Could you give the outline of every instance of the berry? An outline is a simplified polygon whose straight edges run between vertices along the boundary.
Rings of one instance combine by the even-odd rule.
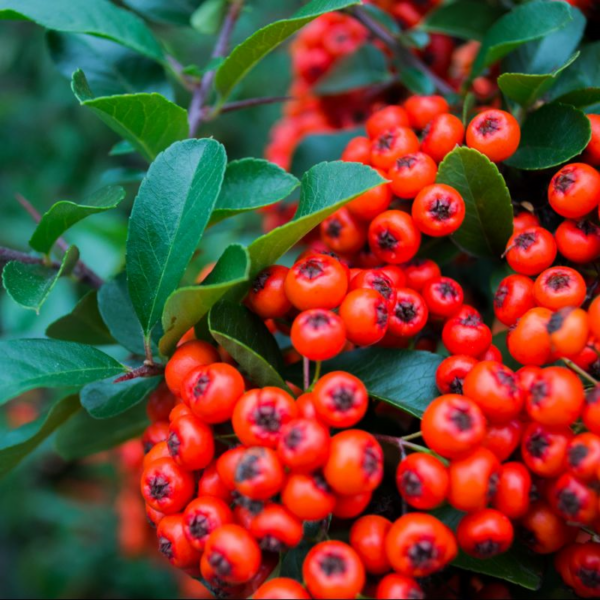
[[[592,167],[584,163],[573,163],[564,167],[554,175],[550,183],[548,193],[548,199],[555,212],[566,218],[577,219],[585,216],[597,207],[600,201],[600,174]]]
[[[189,472],[183,469],[171,458],[162,458],[151,463],[143,472],[141,479],[141,491],[145,501],[153,509],[167,515],[180,512],[188,503],[194,495],[195,483],[193,475]]]
[[[488,350],[492,341],[492,335],[490,329],[483,322],[481,315],[473,308],[469,306],[463,306],[457,315],[448,320],[445,325],[442,334],[443,343],[451,354],[462,354],[476,357],[480,356]]]
[[[444,502],[448,494],[449,481],[447,469],[436,457],[423,453],[415,453],[408,456],[399,463],[396,474],[396,484],[401,495],[409,505],[419,510],[430,510],[436,508]]]
[[[372,251],[380,260],[393,264],[400,264],[411,260],[419,249],[421,241],[421,234],[410,215],[397,210],[390,210],[379,215],[371,222],[368,235],[369,245]]]
[[[442,114],[433,118],[427,125],[424,130],[424,136],[421,145],[421,151],[429,155],[436,163],[440,163],[455,147],[460,145],[464,142],[465,130],[464,125],[458,117],[450,114]]]
[[[233,522],[233,513],[227,504],[222,500],[218,498],[209,496],[201,496],[191,502],[186,508],[183,514],[183,531],[191,546],[198,551],[202,552],[211,533],[223,525]]]
[[[523,275],[532,276],[537,275],[552,265],[557,255],[557,247],[555,239],[550,232],[541,227],[532,227],[521,231],[515,232],[507,244],[506,259],[511,268],[519,274]]]
[[[441,237],[450,235],[459,229],[465,218],[466,210],[463,198],[454,188],[443,184],[435,184],[421,189],[412,206],[412,216],[416,225],[421,232],[432,237]]]
[[[347,330],[342,318],[329,310],[319,309],[312,309],[300,313],[294,320],[291,331],[291,340],[294,347],[300,354],[310,360],[319,361],[331,359],[342,351],[347,341]]]
[[[274,578],[262,584],[258,590],[252,595],[253,600],[310,600],[308,593],[302,585],[293,579],[285,578]]]
[[[501,162],[506,160],[514,154],[519,146],[521,135],[520,126],[512,115],[502,110],[492,109],[480,113],[467,125],[466,140],[468,146],[477,150],[486,156],[493,162]]]
[[[252,500],[267,500],[279,493],[284,485],[285,476],[283,467],[276,452],[270,448],[258,447],[247,448],[241,455],[235,469],[235,486],[237,491],[244,496]]]
[[[331,488],[320,473],[315,473],[308,475],[296,473],[288,476],[281,495],[283,505],[294,515],[301,520],[312,521],[322,520],[332,513],[335,507],[336,499]]]
[[[194,340],[185,343],[178,347],[166,366],[165,373],[165,378],[167,385],[173,394],[179,397],[181,388],[184,379],[189,372],[195,368],[217,362],[220,360],[217,350],[212,346],[206,342]]]
[[[279,504],[271,503],[264,507],[262,511],[252,520],[249,530],[252,535],[258,542],[260,547],[264,550],[272,552],[281,552],[297,546],[302,540],[304,533],[302,523],[285,508]]]
[[[414,198],[425,188],[432,185],[435,181],[437,173],[437,166],[433,159],[421,152],[405,155],[395,161],[392,167],[389,171],[388,176],[391,181],[390,187],[393,193],[398,197],[404,199],[410,199]]]
[[[375,167],[380,169],[389,170],[397,160],[406,155],[418,152],[420,144],[417,136],[412,130],[406,127],[396,127],[387,130],[378,135],[372,142],[371,147],[371,164]]]
[[[184,534],[184,517],[180,514],[163,517],[157,527],[157,534],[159,551],[165,556],[174,567],[183,569],[191,567],[197,564],[200,558],[200,552],[192,546]]]
[[[348,428],[358,423],[365,416],[368,406],[368,393],[363,383],[356,377],[346,372],[336,371],[323,376],[314,387],[313,396],[313,402],[318,419],[329,426],[339,428]]]
[[[412,127],[419,130],[423,130],[432,120],[439,116],[449,112],[449,106],[447,101],[441,96],[436,95],[428,96],[415,96],[408,98],[404,104],[405,109]]]
[[[210,427],[192,415],[187,415],[178,418],[170,424],[167,444],[171,455],[178,464],[188,471],[202,470],[213,460],[215,450],[213,434]]]
[[[389,318],[389,304],[378,291],[366,289],[357,289],[349,293],[343,301],[339,310],[339,314],[344,324],[348,341],[359,346],[368,346],[376,343],[383,338],[388,328]]]
[[[278,444],[277,451],[279,457],[284,466],[297,473],[310,473],[323,466],[327,460],[329,454],[330,436],[327,428],[315,419],[299,418],[289,422],[281,429],[281,437]]]
[[[350,536],[349,541],[351,546],[359,556],[367,572],[373,575],[382,575],[392,570],[385,551],[385,539],[392,525],[389,520],[377,515],[367,515],[359,519],[355,522],[350,530]]]
[[[479,559],[488,559],[507,551],[512,544],[514,536],[513,526],[508,518],[499,511],[491,509],[485,509],[465,516],[460,522],[457,531],[457,537],[460,548],[469,555]]]
[[[448,318],[457,314],[463,306],[464,296],[462,288],[457,282],[450,278],[444,277],[440,277],[436,279],[432,279],[424,285],[422,293],[431,314],[437,317],[444,318]]]
[[[429,312],[424,299],[418,292],[405,288],[397,290],[395,303],[391,311],[389,323],[389,330],[393,335],[401,337],[413,337],[423,329],[427,323]]]

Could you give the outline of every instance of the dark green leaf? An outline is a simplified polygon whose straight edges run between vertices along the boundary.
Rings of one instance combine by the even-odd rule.
[[[87,198],[80,205],[70,201],[61,201],[54,204],[43,216],[29,242],[32,248],[43,253],[48,253],[58,238],[66,231],[84,218],[116,207],[125,198],[125,190],[117,186],[109,186],[98,191]]]
[[[151,166],[141,186],[134,204],[130,220],[127,244],[127,268],[129,291],[135,309],[140,319],[144,332],[148,333],[161,317],[165,302],[178,285],[206,227],[220,192],[227,160],[223,146],[211,138],[176,143],[160,155]]]
[[[115,447],[130,439],[140,435],[149,423],[145,405],[141,403],[115,417],[108,419],[96,419],[92,417],[82,408],[58,431],[56,441],[57,452],[66,460],[73,460],[92,455]]]
[[[498,61],[525,43],[541,39],[564,27],[573,19],[571,10],[567,3],[538,1],[518,6],[509,13],[501,18],[488,30],[483,39],[481,48],[472,69],[472,77],[476,77],[487,67]]]
[[[166,149],[175,142],[188,138],[188,128],[187,111],[159,94],[153,93],[149,94],[145,93],[95,98],[82,70],[78,70],[73,74],[72,88],[75,95],[82,105],[91,109],[106,125],[133,145],[140,154],[151,163],[160,152]]]
[[[161,61],[163,57],[162,49],[150,30],[140,18],[126,10],[119,8],[107,0],[85,0],[85,2],[74,2],[70,0],[55,0],[48,2],[37,0],[0,0],[0,19],[16,20],[20,19],[33,21],[47,29],[73,33],[84,33],[112,40],[153,59]]]
[[[212,308],[209,315],[209,328],[212,336],[239,364],[244,373],[259,387],[274,386],[287,389],[287,386],[279,373],[283,370],[283,359],[276,341],[261,319],[242,305],[226,302],[221,302]]]
[[[471,119],[471,114],[476,105],[477,101],[477,97],[473,92],[469,92],[466,96],[464,101],[462,115],[463,125],[467,126]]]
[[[297,31],[321,15],[330,12],[343,9],[359,3],[359,0],[312,0],[298,11],[292,17],[272,23],[256,32],[235,48],[218,70],[215,81],[216,87],[221,97],[221,104],[230,95],[233,89],[252,69],[255,65]]]
[[[28,390],[45,387],[50,388],[83,385],[109,377],[117,377],[125,371],[123,365],[94,347],[70,342],[41,339],[25,339],[21,340],[0,341],[0,357],[3,367],[0,371],[0,405]]]
[[[391,79],[387,66],[387,62],[382,52],[373,45],[367,44],[356,52],[335,63],[334,67],[327,74],[318,84],[315,91],[320,95],[330,95],[341,94],[352,90],[386,82]]]
[[[214,224],[232,216],[276,203],[290,195],[300,184],[296,178],[276,165],[265,160],[250,158],[234,161],[228,163],[220,195],[210,220],[210,224]]]
[[[11,298],[17,303],[27,309],[33,310],[38,313],[41,307],[47,299],[61,276],[69,274],[79,259],[79,253],[76,247],[72,246],[65,254],[58,269],[40,264],[28,264],[16,261],[12,261],[5,266],[2,272],[2,279],[4,287]]]
[[[72,312],[58,319],[48,326],[46,333],[49,338],[94,345],[108,345],[116,343],[103,321],[98,308],[98,292],[94,290],[85,295],[78,303]]]
[[[160,93],[169,99],[173,99],[173,90],[167,79],[162,65],[131,50],[105,39],[81,34],[64,34],[52,31],[47,33],[47,38],[50,54],[59,72],[70,81],[73,73],[79,69],[84,70],[89,85],[98,97],[143,92],[155,92]]]
[[[510,99],[525,107],[529,107],[549,90],[555,83],[557,79],[562,73],[566,69],[578,58],[579,53],[576,53],[562,66],[549,73],[545,74],[505,73],[500,76],[498,80],[498,84],[503,93]]]
[[[97,419],[106,419],[114,417],[123,413],[140,403],[155,389],[162,378],[154,377],[152,378],[141,378],[115,383],[113,378],[89,384],[81,390],[81,404],[91,416]]]
[[[585,88],[570,92],[558,98],[556,101],[561,104],[574,106],[587,113],[598,114],[600,111],[600,88]]]
[[[339,370],[350,372],[363,381],[371,397],[393,405],[419,418],[433,399],[440,395],[435,382],[436,371],[443,358],[437,355],[427,352],[376,348],[372,347],[343,354],[323,364],[326,373]]]
[[[209,311],[211,307],[221,299],[232,287],[248,281],[249,276],[250,262],[247,250],[239,245],[231,245],[226,249],[213,270],[202,285],[189,286],[178,289],[167,300],[162,318],[162,322],[165,333],[160,342],[160,349],[162,354],[169,355],[183,334],[198,323]]]
[[[192,14],[198,5],[199,0],[122,0],[126,5],[138,12],[146,18],[150,20],[162,23],[178,25],[188,25]]]
[[[109,152],[109,156],[122,156],[131,154],[135,152],[135,149],[131,143],[126,140],[121,140],[123,141],[118,142],[113,146]]]
[[[521,143],[516,153],[504,163],[510,166],[525,170],[540,170],[555,167],[568,161],[583,152],[591,138],[591,126],[589,120],[583,112],[571,106],[554,103],[543,106],[528,117],[522,129]]]
[[[404,66],[399,75],[402,82],[412,93],[420,95],[430,95],[434,93],[436,88],[435,84],[427,74],[417,68]]]
[[[463,197],[466,207],[466,216],[463,225],[453,236],[453,240],[463,249],[471,254],[481,257],[500,257],[504,251],[513,229],[513,212],[510,195],[505,182],[497,167],[486,157],[477,151],[469,148],[458,148],[449,154],[439,166],[437,181],[455,188]]]
[[[528,551],[523,545],[516,542],[509,551],[490,559],[482,560],[473,558],[460,551],[458,556],[452,564],[461,569],[498,578],[534,591],[539,588],[542,582],[543,558]],[[455,531],[459,523],[465,514],[449,506],[435,510],[431,513]]]
[[[216,34],[220,28],[227,10],[228,4],[227,0],[206,0],[196,9],[191,18],[191,23],[192,27],[202,34],[211,35]]]
[[[468,40],[482,40],[487,30],[506,12],[499,7],[492,6],[479,0],[460,0],[456,2],[442,6],[430,14],[421,26],[426,31],[444,34]]]
[[[305,558],[314,545],[314,544],[308,541],[302,541],[298,546],[286,552],[282,559],[281,564],[280,573],[278,576],[291,579],[303,584],[303,574],[302,569]]]
[[[392,15],[381,8],[372,4],[365,4],[360,7],[364,12],[369,14],[373,19],[381,24],[392,33],[396,35],[401,35],[402,31],[396,19]]]
[[[516,371],[520,369],[523,366],[515,360],[510,353],[507,346],[507,332],[502,332],[494,336],[493,340],[493,344],[499,349],[502,355],[503,360],[503,364]]]
[[[40,418],[17,429],[3,433],[0,443],[0,478],[4,476],[16,466],[63,423],[80,407],[78,396],[69,396],[56,402],[46,414]]]
[[[581,54],[576,64],[566,71],[551,91],[551,95],[552,99],[560,98],[566,94],[587,88],[595,88],[600,87],[600,41],[581,46]]]

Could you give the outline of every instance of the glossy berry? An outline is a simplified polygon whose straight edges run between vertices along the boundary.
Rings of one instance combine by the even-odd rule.
[[[433,118],[427,125],[424,131],[424,136],[421,145],[421,151],[429,155],[435,162],[439,163],[457,146],[463,144],[465,133],[465,128],[460,118],[450,114],[442,114]]]
[[[297,546],[302,540],[304,534],[301,521],[294,516],[285,508],[279,504],[271,503],[264,507],[262,511],[252,520],[249,531],[258,542],[260,547],[264,550],[272,552],[281,552]]]
[[[532,276],[537,275],[552,265],[557,255],[557,247],[555,239],[550,232],[541,227],[531,227],[513,234],[507,245],[506,258],[508,263],[513,270],[522,275]]]
[[[344,323],[347,340],[359,346],[369,346],[378,342],[383,338],[388,328],[389,320],[389,303],[376,290],[359,289],[350,292],[343,301],[339,310],[339,315]]]
[[[586,483],[581,481],[571,473],[565,473],[552,484],[548,493],[548,501],[552,509],[562,518],[571,523],[576,523],[582,525],[589,525],[598,517],[598,494],[589,487]]]
[[[389,184],[382,184],[368,191],[354,199],[347,204],[347,208],[353,216],[362,221],[370,222],[375,217],[388,209],[392,201],[392,192]],[[386,175],[383,171],[379,171],[380,175],[385,179],[387,179]]]
[[[417,582],[412,578],[396,574],[391,574],[382,578],[377,586],[375,598],[378,600],[395,600],[400,598],[404,598],[414,600],[421,600],[425,598],[423,591]]]
[[[369,491],[352,495],[337,495],[334,509],[333,510],[333,516],[339,519],[354,519],[363,513],[369,505],[372,499],[373,493]]]
[[[524,425],[520,418],[516,418],[507,423],[497,424],[489,424],[486,434],[482,442],[482,446],[492,451],[497,457],[502,462],[508,459],[515,451],[519,447],[524,427]]]
[[[281,495],[283,505],[299,519],[309,521],[316,521],[324,519],[334,511],[336,499],[332,489],[320,473],[306,474],[293,473],[288,477]]]
[[[327,541],[315,545],[307,555],[304,561],[302,571],[304,580],[311,596],[315,598],[328,599],[345,598],[349,599],[356,598],[360,593],[365,583],[365,569],[357,553],[348,545],[338,541]]]
[[[176,398],[170,391],[165,382],[161,382],[157,388],[153,391],[148,400],[146,408],[147,415],[152,423],[169,420],[169,415],[175,404]]]
[[[418,151],[417,153],[405,155],[395,161],[388,173],[388,177],[391,181],[390,187],[394,195],[403,199],[410,199],[414,198],[425,188],[432,185],[435,181],[437,173],[437,166],[434,160],[426,154]]]
[[[191,370],[200,366],[211,364],[220,360],[219,354],[215,348],[206,342],[194,340],[179,346],[167,364],[165,371],[165,379],[168,386],[172,393],[179,397],[180,389],[184,379]]]
[[[144,470],[141,479],[141,489],[142,495],[147,504],[155,510],[165,514],[171,514],[179,512],[186,506],[195,493],[195,483],[193,475],[189,472],[183,469],[171,458],[163,458],[153,462]]]
[[[428,124],[435,118],[441,115],[449,112],[449,105],[445,98],[439,95],[425,96],[421,96],[413,95],[406,100],[404,107],[408,116],[411,126],[416,129],[421,130],[425,129]]]
[[[404,265],[404,271],[406,278],[406,287],[421,293],[425,286],[430,282],[441,277],[441,272],[439,267],[432,259],[426,259],[416,258]],[[402,284],[397,287],[404,287]]]
[[[464,298],[463,288],[453,279],[446,277],[435,278],[424,285],[422,293],[431,314],[437,317],[444,318],[448,318],[457,314],[462,309]]]
[[[443,394],[463,394],[465,378],[478,363],[476,358],[464,355],[455,355],[444,359],[436,371],[436,384],[439,390]]]
[[[253,600],[310,600],[308,593],[302,585],[293,579],[285,578],[274,578],[262,584],[258,590],[252,595]]]
[[[373,141],[371,147],[371,164],[377,168],[388,170],[392,167],[395,161],[406,155],[418,152],[420,144],[417,136],[410,128],[404,127],[396,127],[387,130],[378,135]]]
[[[600,295],[593,300],[588,309],[589,324],[592,333],[596,338],[600,339]]]
[[[285,477],[283,466],[276,452],[270,448],[254,447],[245,450],[238,461],[235,472],[235,484],[237,492],[252,500],[267,500],[277,494],[283,488]]]
[[[191,414],[178,418],[170,424],[167,444],[171,455],[177,463],[185,469],[191,471],[200,470],[206,467],[213,459],[215,451],[213,434],[210,427]]]
[[[393,335],[401,337],[412,337],[419,333],[426,325],[428,320],[429,312],[427,305],[423,297],[417,292],[407,288],[397,290],[395,303],[390,311],[389,330]]]
[[[494,312],[497,319],[509,327],[515,325],[520,318],[531,309],[536,306],[534,294],[534,282],[528,277],[520,275],[510,275],[501,281],[495,294],[494,299]]]
[[[520,520],[520,540],[533,551],[538,554],[550,554],[555,552],[561,548],[574,538],[575,531],[566,524],[565,520],[555,514],[547,504],[542,502],[536,502],[531,507],[527,514]]]
[[[568,448],[573,435],[570,429],[566,427],[551,427],[537,423],[531,423],[525,428],[521,444],[521,453],[524,462],[531,471],[537,475],[547,478],[557,477],[567,469]]]
[[[597,260],[600,256],[600,227],[588,220],[583,219],[581,220],[565,220],[557,229],[555,233],[555,237],[558,249],[561,255],[570,261],[577,264],[585,264]]]
[[[568,467],[570,472],[582,481],[592,481],[596,479],[598,471],[600,467],[600,437],[593,433],[585,432],[578,435],[571,440],[568,450]]]
[[[154,423],[153,423],[147,427],[142,436],[142,441],[143,449],[146,454],[150,452],[153,447],[167,440],[169,433],[169,423],[165,421],[159,421]]]
[[[250,309],[257,314],[263,319],[274,319],[283,318],[290,310],[292,306],[285,293],[284,284],[289,269],[284,266],[274,265],[262,271],[257,275],[253,282],[247,297],[246,302]]]
[[[395,303],[396,293],[396,287],[403,287],[397,283],[382,269],[368,269],[358,273],[352,278],[349,289],[353,291],[362,289],[375,290],[386,300],[391,308]],[[403,277],[403,272],[401,271],[399,277]]]
[[[396,484],[401,495],[409,505],[419,510],[430,510],[436,508],[444,502],[447,496],[449,485],[449,479],[447,469],[437,458],[425,453],[415,453],[409,455],[399,463],[396,474]]]
[[[442,334],[443,343],[451,354],[462,354],[475,357],[480,356],[487,351],[491,344],[492,340],[492,335],[490,329],[483,321],[481,316],[474,308],[467,306],[463,306],[457,315],[448,320],[445,325]]]
[[[484,415],[476,403],[461,395],[450,394],[441,396],[432,402],[425,410],[421,424],[421,429],[424,439],[429,447],[443,457],[452,458],[463,456],[476,448],[484,439],[486,431],[486,423]]]
[[[488,559],[506,552],[512,544],[514,536],[514,531],[510,520],[499,511],[491,509],[486,509],[466,515],[460,522],[457,531],[458,544],[464,552],[478,559]]]
[[[385,539],[392,525],[388,519],[377,515],[366,515],[355,521],[350,530],[350,535],[349,542],[352,548],[357,552],[367,572],[373,575],[382,575],[392,570],[385,551]]]
[[[375,490],[381,483],[383,476],[383,452],[380,445],[372,435],[363,430],[347,430],[332,437],[329,457],[323,471],[326,480],[336,493],[344,495],[350,495]]]
[[[435,184],[421,189],[412,206],[412,216],[417,227],[424,234],[434,237],[441,237],[450,235],[459,229],[465,218],[466,210],[463,198],[454,188],[444,184]]]
[[[550,361],[552,352],[548,325],[553,314],[548,308],[533,308],[525,314],[518,322],[515,328],[509,334],[507,340],[508,349],[515,360],[524,365],[530,365],[541,366]]]
[[[185,535],[192,547],[199,551],[203,551],[207,540],[210,534],[223,525],[233,522],[233,513],[227,504],[221,499],[209,496],[201,496],[191,502],[186,508],[183,514],[183,520],[184,524],[183,529]]]
[[[587,291],[585,282],[582,276],[574,269],[567,267],[553,267],[543,272],[536,280],[534,288],[534,293],[536,301],[540,306],[553,310],[557,310],[567,307],[577,307],[582,305],[585,300]]]
[[[232,419],[233,429],[240,441],[247,446],[260,445],[276,449],[281,433],[281,427],[293,419],[297,417],[297,408],[292,397],[286,391],[273,387],[266,387],[248,392],[240,399],[236,405]]]
[[[174,567],[182,569],[188,568],[196,565],[200,558],[200,552],[192,546],[184,534],[184,518],[181,514],[165,516],[159,523],[157,529],[157,534],[159,551],[165,556]]]
[[[231,486],[229,487],[224,483],[219,475],[217,468],[217,462],[215,461],[203,470],[198,483],[198,497],[207,496],[218,498],[229,504],[232,500],[232,496],[231,492],[234,487],[233,479],[234,475],[232,472],[231,482]]]
[[[372,114],[367,120],[365,125],[368,135],[372,138],[376,138],[383,133],[389,130],[399,127],[409,127],[410,123],[407,113],[402,107],[396,106],[388,106]]]
[[[278,444],[277,451],[279,457],[284,466],[295,472],[306,473],[312,472],[324,465],[329,454],[330,438],[328,429],[316,419],[299,418],[291,421],[284,425],[281,431],[281,437]]]
[[[369,245],[373,253],[381,260],[391,264],[400,264],[411,260],[419,249],[421,241],[421,234],[410,215],[397,210],[390,210],[379,215],[371,222],[368,235]]]
[[[358,378],[346,372],[336,371],[323,376],[316,384],[313,391],[313,401],[317,416],[322,422],[332,427],[341,428],[351,427],[360,421],[366,413],[368,406],[368,394],[365,386]]]
[[[550,183],[548,193],[548,199],[554,211],[565,218],[576,219],[583,217],[596,208],[600,201],[600,174],[592,167],[584,163],[573,163],[564,167],[554,175]]]
[[[457,551],[457,546],[455,537],[451,530],[434,516],[423,513],[410,513],[399,518],[392,526],[386,538],[386,550],[388,558],[394,570],[399,574],[409,577],[426,577],[442,569],[455,558]]]
[[[521,136],[520,126],[514,117],[505,111],[492,109],[480,113],[468,124],[466,135],[466,142],[469,147],[478,150],[493,162],[501,162],[511,157],[516,151],[519,145]]]
[[[348,162],[356,162],[366,164],[370,164],[371,142],[369,138],[365,137],[355,137],[348,143],[341,156],[341,160]]]
[[[347,331],[342,318],[338,315],[329,310],[319,309],[312,309],[300,313],[294,320],[291,331],[291,340],[294,347],[300,354],[310,360],[318,361],[329,360],[341,352],[347,342]]]
[[[321,239],[333,252],[344,254],[351,254],[357,252],[365,245],[367,238],[367,231],[366,226],[345,207],[342,207],[323,221],[320,226]]]
[[[532,486],[532,482],[530,473],[526,466],[520,462],[510,462],[502,465],[499,476],[496,489],[496,493],[492,501],[494,508],[507,517],[513,520],[521,518],[528,512],[530,504],[530,497]]]
[[[286,295],[292,304],[299,310],[306,310],[319,308],[324,309],[331,309],[339,306],[346,293],[348,285],[348,278],[344,267],[333,257],[326,255],[311,255],[296,263],[289,271],[286,277],[284,286]]]
[[[223,486],[232,492],[235,490],[236,484],[236,472],[238,464],[242,456],[244,455],[246,448],[242,446],[239,446],[228,450],[219,456],[216,462],[216,471],[220,481]]]

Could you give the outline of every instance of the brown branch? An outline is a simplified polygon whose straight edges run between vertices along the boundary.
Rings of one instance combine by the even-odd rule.
[[[426,75],[435,85],[438,91],[444,94],[455,94],[456,92],[449,84],[436,74],[421,60],[416,56],[407,48],[386,28],[373,18],[359,6],[348,8],[347,13],[352,16],[366,28],[373,36],[381,41],[393,51],[400,62],[404,65],[418,70]]]
[[[162,375],[165,367],[161,365],[154,364],[150,365],[145,364],[141,366],[128,372],[116,379],[113,383],[118,383],[138,378],[152,377]]]
[[[216,74],[216,68],[205,73],[201,81],[195,88],[188,111],[189,131],[189,138],[195,137],[199,128],[205,117],[204,107],[213,85]],[[224,57],[228,50],[231,37],[236,23],[240,15],[244,0],[233,0],[224,21],[211,56],[212,60]]]
[[[292,96],[282,96],[278,97],[272,97],[254,98],[228,103],[221,108],[219,112],[222,113],[226,113],[259,106],[287,102],[293,100]]]

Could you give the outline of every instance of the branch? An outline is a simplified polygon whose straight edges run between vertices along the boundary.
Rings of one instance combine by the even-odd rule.
[[[145,365],[129,371],[112,382],[114,383],[118,383],[138,378],[148,377],[152,377],[160,375],[164,372],[164,366],[155,364],[151,365],[146,365]]]
[[[393,51],[400,62],[405,65],[416,69],[423,73],[432,80],[438,91],[444,94],[456,94],[455,90],[445,81],[436,74],[420,59],[411,52],[408,48],[404,47],[398,39],[386,28],[373,18],[360,7],[356,6],[348,9],[348,13],[364,26],[373,36],[381,41]]]
[[[221,113],[226,113],[259,106],[287,102],[294,99],[290,96],[282,96],[278,97],[271,97],[255,98],[238,101],[225,104],[219,111]]]
[[[189,137],[196,137],[197,132],[205,116],[204,109],[205,104],[211,90],[216,74],[216,68],[205,73],[201,81],[195,88],[188,111],[189,131]],[[211,56],[212,59],[222,58],[226,55],[234,28],[241,12],[244,0],[233,0],[224,21]]]

